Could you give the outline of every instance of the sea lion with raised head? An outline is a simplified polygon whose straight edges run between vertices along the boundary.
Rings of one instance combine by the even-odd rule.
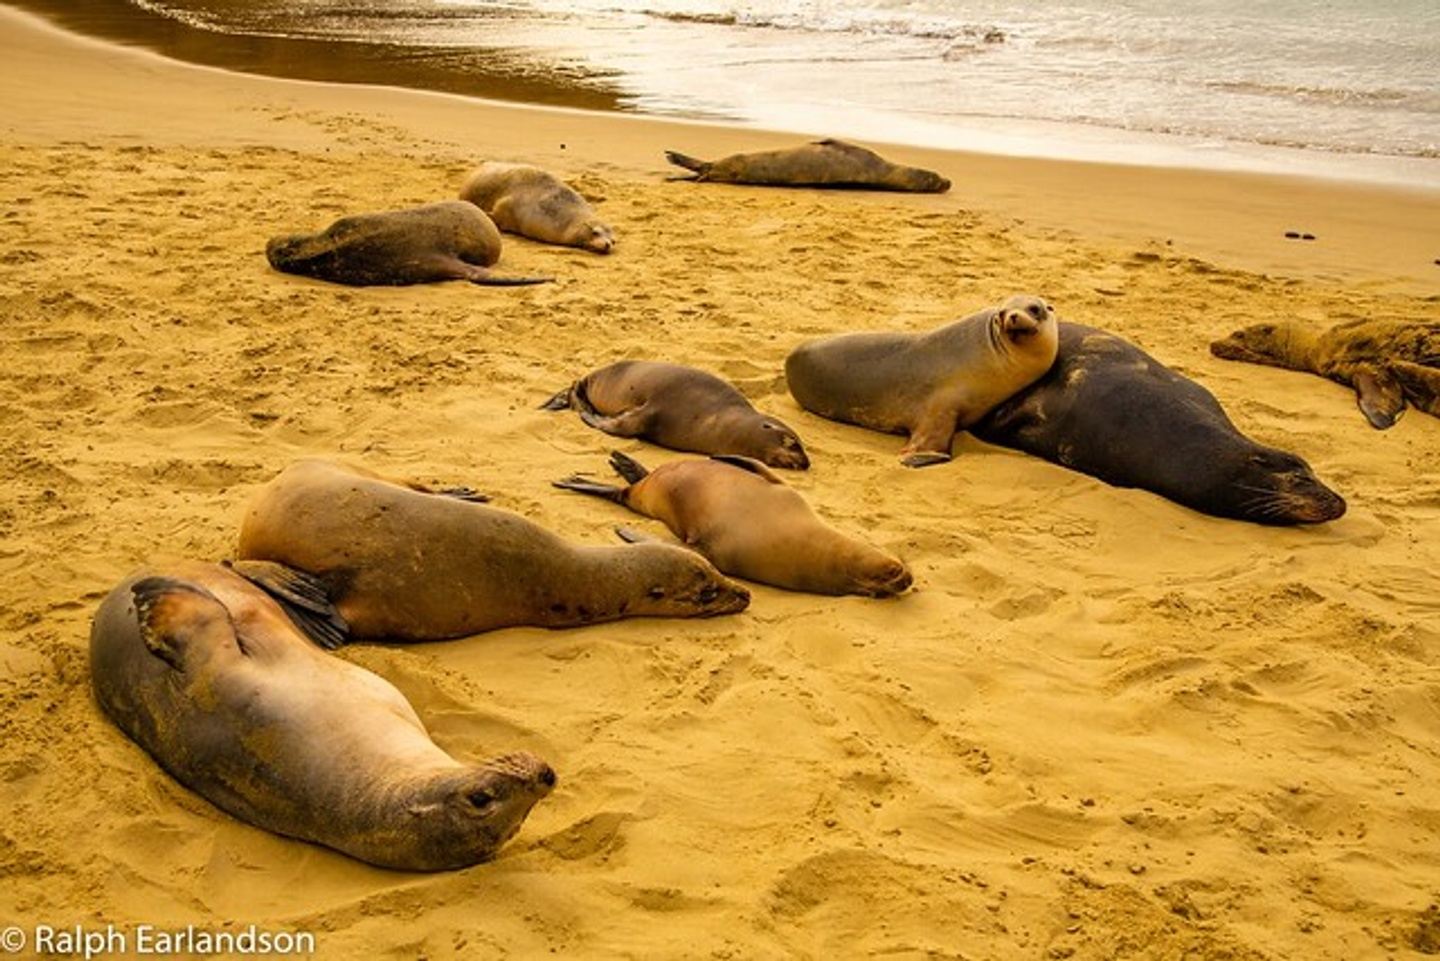
[[[1301,457],[1256,443],[1239,432],[1211,393],[1115,335],[1081,324],[1061,323],[1058,360],[1048,374],[1000,405],[970,430],[980,440],[1024,451],[1120,487],[1140,487],[1207,514],[1273,525],[1315,523],[1338,519],[1346,510],[1344,499],[1324,485]]]
[[[1041,377],[1055,361],[1058,325],[1051,307],[1039,297],[1017,294],[1002,304],[924,334],[895,332],[844,334],[808,342],[793,350],[786,360],[787,384],[792,395],[805,409],[827,418],[892,433],[907,433],[910,439],[901,452],[902,463],[914,468],[951,460],[952,437],[981,418],[995,406]]]
[[[277,833],[318,843],[383,867],[423,871],[461,868],[489,859],[518,830],[533,806],[553,789],[557,779],[551,767],[530,753],[515,753],[476,764],[458,762],[432,741],[410,704],[396,688],[377,675],[321,651],[303,637],[272,598],[233,570],[213,564],[185,562],[131,574],[104,599],[93,621],[90,647],[93,688],[104,712],[178,781],[238,819]]]
[[[911,574],[900,560],[827,524],[816,515],[804,498],[757,460],[729,455],[671,462],[650,471],[618,450],[612,454],[611,465],[630,485],[622,488],[594,482],[578,475],[556,482],[554,486],[609,499],[634,511],[661,521],[683,542],[698,551],[727,574],[791,590],[830,595],[855,594],[884,598],[903,592],[912,584]]]
[[[547,243],[576,247],[603,254],[610,253],[616,242],[613,231],[577,191],[550,173],[532,166],[491,161],[484,163],[471,174],[460,191],[460,198],[476,205],[488,215],[500,230]]]
[[[551,397],[541,408],[551,410],[575,409],[586,424],[615,436],[642,438],[671,449],[710,454],[733,454],[753,458],[773,467],[805,470],[810,462],[797,433],[778,419],[758,412],[735,386],[708,372],[676,364],[648,361],[624,360],[593,371]]]
[[[1241,329],[1211,344],[1211,352],[1218,357],[1315,373],[1355,389],[1359,409],[1375,429],[1388,429],[1400,418],[1407,405],[1440,417],[1440,321],[1400,321],[1362,318],[1318,332],[1297,321],[1268,322]]]
[[[297,461],[258,491],[244,517],[238,552],[243,559],[272,562],[274,576],[265,581],[314,640],[331,647],[351,638],[419,641],[463,637],[509,626],[571,627],[635,616],[707,616],[738,612],[748,605],[749,593],[694,553],[670,544],[590,547],[573,545],[521,516],[455,496],[424,492],[391,482],[371,472],[326,460]],[[303,572],[317,583],[344,623],[334,630],[313,623],[306,610],[306,597],[289,589],[288,569]]]
[[[942,193],[950,189],[950,181],[935,172],[891,163],[870,150],[837,139],[827,139],[792,148],[768,151],[736,154],[709,163],[675,151],[665,151],[668,162],[695,172],[695,176],[674,178],[702,182],[758,185],[881,190],[926,193]]]
[[[480,285],[514,286],[547,282],[550,278],[526,278],[498,276],[486,269],[498,261],[501,249],[500,233],[487,216],[476,205],[457,200],[395,211],[354,215],[339,219],[322,232],[274,237],[266,245],[266,257],[275,270],[353,286],[414,284],[462,279]]]

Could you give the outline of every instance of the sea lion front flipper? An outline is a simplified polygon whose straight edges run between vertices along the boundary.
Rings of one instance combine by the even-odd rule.
[[[256,560],[226,561],[226,566],[267,593],[280,605],[292,622],[305,636],[324,649],[333,650],[346,644],[350,637],[349,625],[334,606],[322,581],[312,575],[276,562]]]
[[[901,452],[901,461],[904,466],[916,468],[947,462],[952,459],[950,452],[953,441],[959,412],[953,407],[934,405],[926,410],[910,432],[909,440]]]
[[[1399,382],[1389,373],[1374,367],[1365,367],[1353,372],[1352,382],[1357,394],[1357,401],[1359,408],[1373,427],[1382,430],[1393,426],[1403,412],[1406,404],[1404,392]]]
[[[936,451],[913,451],[901,457],[901,465],[912,468],[919,468],[952,461],[952,456],[947,453]]]
[[[491,274],[487,269],[470,265],[471,269],[465,272],[465,279],[475,284],[485,286],[518,286],[535,285],[555,282],[555,277],[517,277]]]
[[[419,482],[404,482],[408,488],[419,493],[448,497],[472,503],[489,503],[490,496],[466,485],[458,485],[435,488]]]
[[[694,550],[695,546],[678,540],[649,534],[624,525],[617,525],[612,529],[620,539],[631,544],[668,544]]]
[[[757,475],[774,484],[784,485],[783,480],[775,474],[764,464],[758,460],[741,455],[726,454],[711,455],[710,459],[736,467]]]
[[[227,609],[212,593],[196,585],[166,577],[152,576],[137,581],[131,587],[141,639],[150,652],[173,668],[184,671],[185,650],[196,644],[205,643],[202,639],[209,635],[212,644],[232,643],[239,648],[233,622]]]
[[[1405,398],[1411,405],[1424,412],[1436,416],[1440,416],[1440,368],[1398,360],[1391,362],[1390,369],[1402,387]]]

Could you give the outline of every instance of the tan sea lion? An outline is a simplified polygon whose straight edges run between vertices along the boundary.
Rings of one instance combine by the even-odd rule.
[[[241,559],[275,562],[265,586],[274,589],[297,621],[318,643],[332,647],[347,639],[432,640],[467,636],[509,626],[571,627],[635,616],[707,616],[738,612],[748,605],[749,593],[690,551],[666,544],[590,547],[573,545],[519,515],[446,494],[429,493],[396,484],[368,471],[318,458],[296,462],[257,492],[244,518],[238,547]],[[288,568],[311,574],[344,622],[335,629],[314,622],[306,610],[306,598],[289,589]]]
[[[773,467],[806,470],[810,462],[798,435],[779,419],[759,413],[734,386],[712,374],[691,367],[661,362],[624,360],[593,371],[549,399],[541,409],[556,410],[574,408],[587,425],[619,437],[639,437],[668,448],[710,454],[733,454],[751,457]]]
[[[1375,429],[1387,429],[1399,419],[1408,404],[1429,414],[1440,416],[1440,321],[1413,322],[1364,319],[1343,323],[1319,333],[1296,321],[1279,321],[1246,327],[1212,343],[1210,351],[1218,357],[1315,373],[1356,389],[1358,407]]]
[[[395,211],[346,216],[319,233],[275,237],[267,243],[266,256],[275,270],[348,285],[403,285],[463,279],[481,285],[515,286],[547,282],[552,278],[522,278],[497,276],[486,270],[500,258],[501,234],[487,216],[473,204],[455,200]]]
[[[951,181],[934,172],[890,163],[872,151],[840,140],[827,139],[792,148],[732,155],[713,162],[704,161],[673,151],[665,151],[668,162],[695,172],[697,176],[674,178],[708,182],[757,185],[866,189],[927,193],[942,193],[949,190]]]
[[[1261,445],[1238,431],[1214,396],[1201,385],[1168,368],[1130,342],[1102,330],[1074,323],[1059,323],[1060,343],[1056,364],[1039,380],[1005,401],[969,429],[980,440],[1024,451],[1115,485],[1145,489],[1207,514],[1271,525],[1311,524],[1333,520],[1345,514],[1346,501],[1320,481],[1304,460],[1293,453]]]
[[[598,483],[576,475],[554,483],[557,487],[606,498],[662,522],[676,535],[727,574],[791,590],[830,595],[853,594],[887,598],[909,588],[913,578],[904,564],[893,556],[836,530],[816,516],[803,497],[755,459],[730,455],[670,462],[651,471],[618,450],[611,455],[611,465],[630,485],[623,488]]]
[[[580,194],[553,175],[533,166],[486,161],[470,175],[460,192],[460,198],[481,207],[500,230],[548,243],[576,247],[604,254],[609,253],[615,245],[614,233]]]
[[[1054,364],[1057,348],[1057,323],[1052,309],[1036,296],[1016,295],[997,308],[989,309],[927,333],[866,333],[839,335],[802,344],[786,358],[786,375],[790,392],[803,407],[821,416],[892,433],[909,433],[909,441],[900,453],[905,466],[918,467],[949,461],[953,434],[970,426],[995,406],[1041,377]]]
[[[96,613],[91,632],[91,673],[97,700],[112,720],[180,782],[239,819],[277,833],[322,844],[368,862],[390,868],[427,871],[461,868],[489,859],[519,828],[533,806],[555,787],[555,771],[534,755],[519,752],[476,764],[460,763],[436,745],[401,692],[379,676],[318,650],[297,631],[278,604],[235,571],[215,564],[183,562],[132,574],[110,593]]]

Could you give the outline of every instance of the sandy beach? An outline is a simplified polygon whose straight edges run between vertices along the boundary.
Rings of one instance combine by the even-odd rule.
[[[894,159],[943,171],[955,184],[945,196],[830,194],[666,182],[665,147],[705,157],[796,142],[800,136],[224,73],[82,38],[0,7],[0,303],[0,466],[0,924],[314,931],[322,958],[911,958],[1402,959],[1440,951],[1440,419],[1412,412],[1388,432],[1368,428],[1347,389],[1314,376],[1215,360],[1209,340],[1281,314],[1322,326],[1362,316],[1433,320],[1440,312],[1440,194],[1375,185],[880,148]],[[406,648],[359,644],[338,653],[397,684],[443,748],[465,760],[525,748],[553,763],[561,781],[495,863],[436,876],[388,872],[241,824],[176,783],[101,714],[89,692],[88,628],[97,601],[135,566],[168,557],[226,558],[253,490],[300,455],[338,455],[398,477],[469,485],[576,542],[611,543],[616,522],[661,531],[616,506],[550,489],[550,481],[581,470],[602,475],[612,447],[654,464],[681,455],[603,435],[538,404],[581,373],[621,357],[665,358],[719,372],[803,435],[815,466],[787,478],[826,519],[905,558],[917,589],[896,601],[816,597],[757,586],[747,613],[706,621],[636,620],[569,631],[522,629]],[[803,339],[844,330],[927,329],[1027,290],[1045,295],[1063,318],[1116,331],[1213,391],[1247,435],[1302,455],[1350,504],[1343,519],[1311,528],[1275,529],[1222,520],[962,437],[952,464],[911,472],[896,464],[901,441],[806,415],[784,389],[783,357]],[[267,238],[359,213],[449,198],[480,159],[533,162],[568,177],[615,226],[620,246],[607,258],[506,237],[500,269],[559,278],[542,288],[341,289],[272,272],[262,254]]]

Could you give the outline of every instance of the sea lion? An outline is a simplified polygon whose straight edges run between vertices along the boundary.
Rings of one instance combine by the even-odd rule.
[[[890,332],[840,335],[803,343],[786,358],[786,374],[789,390],[802,407],[823,417],[893,433],[909,433],[909,440],[900,453],[905,466],[918,467],[948,461],[954,434],[977,421],[992,408],[1039,378],[1054,362],[1057,347],[1056,320],[1052,308],[1038,297],[1016,294],[999,307],[985,310],[925,334]]]
[[[519,515],[448,495],[428,493],[395,484],[369,471],[318,458],[295,462],[256,493],[244,518],[239,541],[240,558],[274,562],[274,575],[264,585],[274,589],[313,640],[330,647],[349,639],[434,640],[467,636],[509,626],[571,627],[633,616],[707,616],[737,612],[747,607],[750,594],[691,551],[665,544],[591,547],[573,545]],[[335,629],[316,624],[287,582],[287,568],[311,574],[344,622]]]
[[[666,151],[667,161],[695,172],[696,176],[673,178],[703,182],[780,186],[865,189],[926,193],[944,193],[952,186],[949,180],[932,171],[890,163],[872,151],[840,140],[826,139],[791,148],[760,152],[735,154],[713,162],[706,162],[675,151]]]
[[[805,470],[810,463],[799,436],[779,419],[759,413],[734,386],[712,374],[691,367],[661,362],[624,360],[593,371],[551,397],[540,409],[555,410],[574,408],[587,425],[619,437],[639,437],[671,449],[711,454],[733,454],[751,457],[773,467]]]
[[[905,591],[913,581],[904,563],[875,547],[842,533],[819,519],[801,496],[756,459],[730,455],[674,461],[651,471],[618,450],[611,455],[611,465],[630,485],[624,488],[601,484],[576,475],[554,483],[556,487],[603,497],[665,523],[674,534],[728,574],[791,590],[830,595],[855,594],[885,598]]]
[[[1399,419],[1408,404],[1429,414],[1440,416],[1440,321],[1411,322],[1361,319],[1316,332],[1295,320],[1265,323],[1242,329],[1210,344],[1212,353],[1218,357],[1315,373],[1356,389],[1358,407],[1375,429],[1387,429]]]
[[[516,753],[475,764],[460,763],[436,745],[401,692],[377,675],[320,651],[299,634],[278,604],[237,572],[215,564],[183,562],[132,574],[110,593],[95,614],[90,641],[93,688],[104,712],[178,781],[238,819],[280,834],[315,842],[379,866],[418,871],[457,869],[489,859],[518,830],[535,803],[549,794],[557,781],[553,769],[531,753]]]
[[[1144,488],[1204,513],[1272,525],[1317,523],[1339,518],[1347,508],[1344,499],[1324,485],[1301,457],[1256,443],[1239,432],[1210,391],[1159,363],[1139,348],[1112,334],[1080,324],[1060,323],[1059,357],[1049,373],[993,410],[970,429],[980,440],[1024,451],[1119,486]]]
[[[486,161],[471,174],[460,191],[460,198],[476,205],[488,215],[500,230],[548,243],[576,247],[603,254],[609,253],[615,245],[614,233],[580,194],[553,175],[533,166]]]
[[[380,285],[402,285],[463,279],[481,285],[514,286],[546,282],[552,278],[524,278],[497,276],[485,270],[499,259],[502,244],[498,229],[475,204],[455,200],[390,212],[354,215],[341,218],[319,233],[274,237],[266,245],[266,257],[275,270],[353,286]]]

